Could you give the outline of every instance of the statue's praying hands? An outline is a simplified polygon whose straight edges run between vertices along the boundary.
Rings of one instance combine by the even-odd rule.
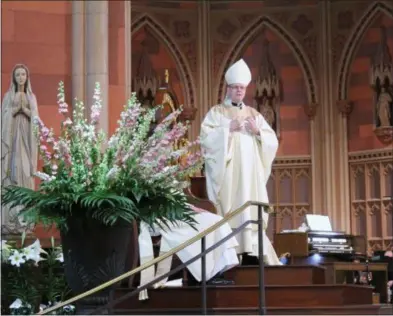
[[[17,92],[15,95],[14,106],[15,110],[14,111],[14,116],[16,116],[18,114],[25,114],[29,119],[31,115],[30,106],[30,105],[28,101],[27,96],[25,92]]]
[[[15,95],[14,99],[12,103],[12,113],[14,117],[21,112],[22,112],[22,103],[23,105],[22,96],[23,92],[17,92]]]

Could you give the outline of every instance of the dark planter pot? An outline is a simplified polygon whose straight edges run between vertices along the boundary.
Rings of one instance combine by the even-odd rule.
[[[79,218],[70,218],[67,223],[69,229],[65,232],[61,232],[61,238],[64,258],[65,274],[68,284],[74,295],[82,293],[106,282],[126,272],[130,267],[126,266],[130,252],[129,246],[132,235],[134,225],[129,223],[120,222],[111,227],[106,226],[99,222],[92,219],[86,220]],[[87,314],[95,309],[108,303],[111,290],[120,284],[116,284],[89,296],[81,300],[76,303],[77,314],[82,315]],[[105,309],[102,314],[111,313]]]

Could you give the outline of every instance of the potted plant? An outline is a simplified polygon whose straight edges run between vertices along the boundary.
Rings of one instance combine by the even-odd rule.
[[[133,224],[142,221],[163,226],[179,221],[193,225],[192,212],[182,191],[188,184],[187,178],[202,167],[202,159],[199,151],[189,155],[182,165],[175,162],[199,142],[190,143],[187,147],[176,149],[175,144],[185,136],[189,126],[176,120],[181,110],[174,112],[151,130],[157,108],[145,110],[136,99],[134,94],[128,102],[120,116],[117,129],[109,139],[99,128],[101,106],[100,87],[97,83],[89,120],[85,119],[83,103],[76,102],[72,117],[65,102],[64,85],[60,82],[58,97],[59,112],[64,116],[59,137],[37,117],[34,120],[39,141],[39,155],[44,164],[42,170],[35,175],[41,179],[37,191],[17,186],[9,186],[2,189],[2,204],[22,208],[20,214],[27,224],[36,224],[41,223],[48,227],[56,225],[60,232],[65,265],[65,273],[67,281],[74,294],[78,294],[103,283],[125,272],[125,265]],[[94,306],[105,303],[108,298],[109,288],[91,298],[90,303]]]
[[[64,278],[63,265],[63,255],[61,247],[56,247],[52,238],[51,247],[44,250],[41,246],[39,238],[32,244],[25,246],[25,235],[22,233],[21,244],[14,240],[2,240],[1,247],[2,289],[2,314],[21,315],[31,315],[39,311],[63,301],[69,297],[69,289]],[[69,305],[55,311],[55,315],[70,315],[74,313],[74,306]]]

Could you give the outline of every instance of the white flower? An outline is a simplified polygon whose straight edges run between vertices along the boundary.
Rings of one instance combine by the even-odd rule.
[[[9,307],[11,309],[18,309],[22,307],[22,301],[20,299],[16,299]]]
[[[22,249],[22,253],[24,256],[26,261],[31,260],[33,260],[36,264],[39,262],[45,260],[40,256],[40,252],[37,252],[34,248],[30,248],[26,247],[27,248]]]
[[[74,311],[75,310],[75,306],[73,305],[67,305],[63,307],[63,310],[66,312]]]
[[[37,239],[34,243],[22,249],[21,253],[25,258],[26,261],[31,260],[33,260],[36,264],[41,261],[44,260],[44,259],[39,255],[43,253],[46,254],[47,252],[42,249],[41,246],[40,241]]]
[[[72,121],[69,117],[64,121],[64,123],[62,124],[67,125],[72,125],[73,122]]]
[[[89,140],[93,140],[94,139],[96,135],[95,128],[93,125],[88,125],[84,127],[86,128],[85,129],[82,135],[85,138]]]
[[[39,239],[37,239],[34,243],[25,248],[26,249],[28,249],[32,251],[37,255],[39,255],[41,253],[47,254],[47,252],[42,249],[41,246]]]
[[[118,137],[114,135],[112,135],[108,142],[109,147],[114,148],[118,143]]]
[[[22,302],[22,300],[18,298],[18,299],[15,300],[9,307],[11,310],[16,309],[16,310],[24,306],[30,309],[31,309],[31,305],[29,304],[24,304],[24,302]]]
[[[34,249],[28,248],[27,247],[21,250],[21,254],[23,254],[26,260],[26,261],[32,259],[36,257],[36,251],[35,253]]]
[[[62,263],[64,262],[64,257],[62,252],[61,252],[57,254],[56,260]]]
[[[1,260],[4,262],[6,262],[8,259],[10,255],[12,249],[10,245],[7,244],[7,240],[2,240],[1,247]]]
[[[10,249],[10,245],[7,244],[7,240],[1,240],[1,248],[2,252],[4,250],[8,250]]]
[[[43,172],[36,172],[35,175],[39,178],[44,181],[50,181],[51,177],[51,176]]]
[[[108,178],[106,179],[111,179],[115,178],[118,172],[119,172],[119,168],[116,166],[112,168],[108,171],[108,172],[106,176]]]
[[[23,254],[20,253],[16,250],[14,250],[12,254],[8,259],[11,263],[11,265],[15,266],[20,267],[21,264],[25,263],[25,259],[23,258]]]

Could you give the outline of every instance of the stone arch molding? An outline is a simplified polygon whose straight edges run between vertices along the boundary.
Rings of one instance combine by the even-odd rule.
[[[184,107],[191,107],[195,106],[195,87],[189,66],[186,62],[186,59],[183,54],[180,50],[175,42],[162,25],[148,14],[143,14],[137,17],[131,24],[131,37],[140,29],[145,26],[149,26],[149,28],[153,31],[154,35],[164,43],[168,49],[171,55],[174,59],[180,74],[181,80],[184,84],[182,84],[182,88],[185,99],[184,102]]]
[[[345,46],[339,62],[339,68],[337,84],[337,94],[339,100],[346,100],[348,92],[348,81],[350,69],[354,56],[355,52],[359,46],[366,32],[369,28],[371,24],[379,13],[384,13],[388,15],[393,18],[393,7],[389,6],[383,2],[374,2],[366,9],[364,14],[359,20],[357,24],[353,29],[349,38]]]
[[[315,74],[311,66],[309,59],[305,57],[306,55],[297,41],[277,22],[267,16],[261,16],[254,21],[239,37],[230,51],[229,55],[224,64],[220,69],[220,78],[217,97],[218,101],[220,97],[223,99],[225,95],[224,85],[225,87],[224,73],[229,66],[234,63],[239,56],[241,52],[251,41],[262,28],[263,26],[267,26],[277,34],[288,46],[294,55],[302,70],[305,79],[305,83],[307,94],[309,104],[317,104],[318,97],[317,92]]]

